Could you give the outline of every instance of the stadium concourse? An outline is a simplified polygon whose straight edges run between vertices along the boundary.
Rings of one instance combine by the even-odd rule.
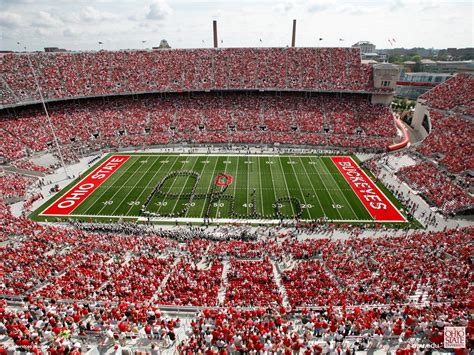
[[[408,354],[431,349],[443,351],[445,326],[466,327],[466,349],[451,350],[465,354],[472,345],[472,245],[473,235],[472,220],[456,214],[472,211],[472,198],[468,190],[472,160],[473,76],[459,74],[420,97],[431,119],[431,129],[425,140],[397,153],[387,153],[386,146],[400,140],[389,107],[371,103],[370,95],[389,91],[374,88],[372,67],[360,64],[359,50],[342,48],[254,49],[39,53],[30,54],[71,177],[65,179],[43,111],[33,104],[39,101],[26,54],[2,54],[3,66],[1,76],[2,106],[0,126],[5,173],[0,177],[0,354],[18,352],[62,354],[95,353],[301,353],[307,354],[378,351]],[[28,218],[29,213],[70,183],[75,177],[113,150],[212,154],[216,152],[282,154],[353,153],[386,185],[421,224],[421,229],[399,229],[383,224],[298,223],[268,227],[225,225],[141,225],[129,223],[38,223]]]

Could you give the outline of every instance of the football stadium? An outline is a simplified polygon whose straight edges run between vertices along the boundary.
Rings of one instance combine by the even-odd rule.
[[[247,46],[243,37],[239,47],[225,47],[219,37],[217,21],[208,24],[212,45],[202,42],[202,48],[171,48],[163,39],[159,47],[135,49],[110,49],[101,41],[99,50],[64,50],[53,47],[32,51],[22,45],[1,52],[0,95],[0,354],[360,354],[469,353],[473,344],[472,296],[474,292],[472,171],[474,167],[474,71],[453,72],[437,84],[400,82],[400,72],[414,64],[367,60],[361,47],[345,46],[341,37],[337,46],[296,46],[296,23],[294,19],[290,46]],[[399,85],[429,86],[408,109],[399,109],[394,102]],[[170,6],[154,1],[147,18],[173,15]],[[88,7],[87,24],[117,20],[112,14],[100,16]],[[1,21],[6,33],[15,33],[15,21]],[[44,9],[38,13],[37,24],[46,19]]]
[[[405,218],[370,178],[351,157],[346,156],[276,155],[178,154],[172,155],[134,153],[108,156],[91,169],[92,171],[65,193],[41,210],[38,217],[57,217],[62,217],[125,219],[136,222],[155,220],[159,222],[181,221],[202,223],[207,221],[243,223],[256,222],[264,223],[268,220],[278,223],[289,220],[348,222],[377,222],[396,223],[406,222]]]

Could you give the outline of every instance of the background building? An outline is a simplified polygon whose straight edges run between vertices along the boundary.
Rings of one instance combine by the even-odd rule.
[[[354,48],[360,48],[362,54],[373,53],[375,53],[376,46],[375,45],[368,41],[360,41],[355,44],[351,46]]]
[[[352,48],[360,48],[361,52],[361,59],[365,61],[385,62],[387,58],[387,55],[382,53],[382,54],[376,52],[376,46],[370,42],[368,41],[360,41],[353,45],[352,44]]]
[[[402,97],[415,100],[421,95],[431,89],[435,86],[443,82],[452,76],[451,74],[447,73],[437,73],[419,72],[415,73],[405,72],[403,69],[400,74],[400,78],[397,82],[396,92],[395,96]]]

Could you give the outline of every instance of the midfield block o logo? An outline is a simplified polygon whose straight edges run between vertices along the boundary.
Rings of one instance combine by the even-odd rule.
[[[445,327],[444,330],[444,348],[465,348],[466,340],[466,328],[464,327]]]

